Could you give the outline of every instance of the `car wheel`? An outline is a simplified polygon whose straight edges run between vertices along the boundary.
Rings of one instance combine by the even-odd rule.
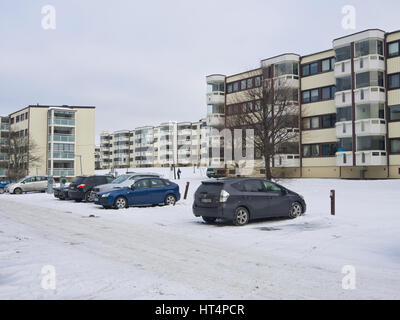
[[[127,208],[127,202],[126,198],[122,197],[119,197],[115,200],[114,205],[116,209],[122,209]]]
[[[14,194],[20,195],[21,193],[22,195],[22,189],[21,188],[17,188],[14,190]]]
[[[176,201],[176,199],[174,195],[171,194],[169,195],[165,198],[164,204],[165,202],[165,205],[175,205]]]
[[[246,208],[242,207],[238,207],[235,212],[233,221],[234,225],[238,226],[242,226],[246,225],[249,221],[250,215],[249,216],[249,212]]]
[[[300,203],[296,202],[294,202],[291,206],[290,210],[289,211],[289,217],[292,219],[294,219],[300,216],[301,216],[302,212],[302,207]]]
[[[212,217],[208,217],[202,216],[202,218],[206,223],[210,224],[215,223],[216,219],[217,218]]]
[[[89,191],[85,193],[85,201],[88,202],[93,202],[94,200],[93,196],[91,192],[92,191]]]

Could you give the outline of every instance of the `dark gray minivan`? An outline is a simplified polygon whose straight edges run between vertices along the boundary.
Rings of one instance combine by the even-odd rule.
[[[302,196],[286,188],[268,180],[260,178],[228,178],[222,179],[203,181],[195,193],[193,207],[193,212],[196,217],[202,217],[205,222],[212,223],[218,218],[231,221],[237,226],[241,226],[248,223],[250,219],[258,219],[270,217],[288,217],[293,219],[305,213],[306,209],[306,204]]]

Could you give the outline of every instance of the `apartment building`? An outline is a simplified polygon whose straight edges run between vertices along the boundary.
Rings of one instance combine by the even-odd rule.
[[[94,173],[95,141],[94,137],[95,125],[95,107],[71,106],[56,106],[30,105],[9,115],[9,125],[5,120],[3,128],[9,128],[11,133],[16,134],[20,137],[26,137],[29,145],[29,152],[26,167],[26,175],[32,175],[40,174],[43,175],[51,175],[57,178],[63,176],[70,178],[80,174],[88,175]],[[2,119],[2,129],[3,127],[3,117]]]
[[[8,149],[9,124],[9,117],[0,117],[0,178],[4,178],[7,176],[7,172],[9,160]]]
[[[100,154],[101,160],[100,167],[104,169],[119,168],[150,167],[178,165],[176,166],[195,165],[201,165],[205,163],[204,158],[202,162],[202,151],[204,155],[207,149],[202,132],[206,126],[206,121],[200,121],[198,122],[181,122],[183,123],[172,122],[162,123],[157,126],[147,126],[135,128],[134,130],[124,130],[111,133],[107,131],[102,132],[100,138]]]
[[[299,120],[299,128],[287,128],[293,131],[293,142],[275,155],[272,165],[275,176],[292,177],[383,178],[400,178],[400,31],[388,32],[377,29],[370,29],[333,40],[332,48],[324,51],[304,56],[293,54],[286,54],[260,61],[260,68],[229,76],[218,74],[207,76],[208,91],[207,95],[208,113],[207,120],[209,126],[220,130],[226,127],[227,119],[234,115],[240,115],[247,108],[256,108],[256,101],[245,101],[243,93],[252,88],[260,86],[270,79],[278,82],[282,80],[298,90]],[[255,169],[254,174],[263,174],[263,161],[256,156]],[[210,162],[218,162],[217,158]]]

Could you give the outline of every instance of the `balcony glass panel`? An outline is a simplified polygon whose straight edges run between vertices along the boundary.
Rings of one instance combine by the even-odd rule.
[[[352,138],[342,138],[338,140],[337,151],[340,152],[348,151],[352,151]]]
[[[384,85],[384,77],[383,72],[379,72],[374,71],[370,72],[366,72],[360,73],[356,75],[356,88],[361,88],[375,86],[383,87]]]
[[[346,47],[339,48],[335,50],[336,56],[336,60],[337,62],[341,61],[348,60],[351,58],[351,47],[349,46],[344,46]]]
[[[357,150],[359,151],[374,150],[385,150],[385,137],[383,136],[366,136],[364,137],[358,137],[357,140]]]
[[[383,42],[380,40],[366,40],[355,43],[355,57],[366,56],[366,55],[375,54],[383,55]]]
[[[356,106],[356,120],[369,119],[373,118],[374,119],[385,119],[385,114],[384,109],[385,107],[383,103],[375,103],[371,104],[361,104]]]
[[[347,77],[337,78],[336,79],[336,92],[342,91],[349,90],[352,88],[351,80],[351,76],[345,76]]]

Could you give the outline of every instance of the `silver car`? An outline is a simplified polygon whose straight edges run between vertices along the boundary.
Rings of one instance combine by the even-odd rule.
[[[19,180],[15,183],[7,185],[5,191],[10,193],[11,194],[20,194],[30,192],[43,192],[47,189],[49,176],[28,176]]]
[[[94,187],[92,192],[93,196],[98,193],[101,192],[105,192],[121,188],[130,187],[134,182],[134,180],[139,178],[146,177],[160,177],[160,175],[156,173],[138,173],[132,172],[134,173],[127,173],[122,175],[118,177],[113,181],[109,184],[101,185]]]

